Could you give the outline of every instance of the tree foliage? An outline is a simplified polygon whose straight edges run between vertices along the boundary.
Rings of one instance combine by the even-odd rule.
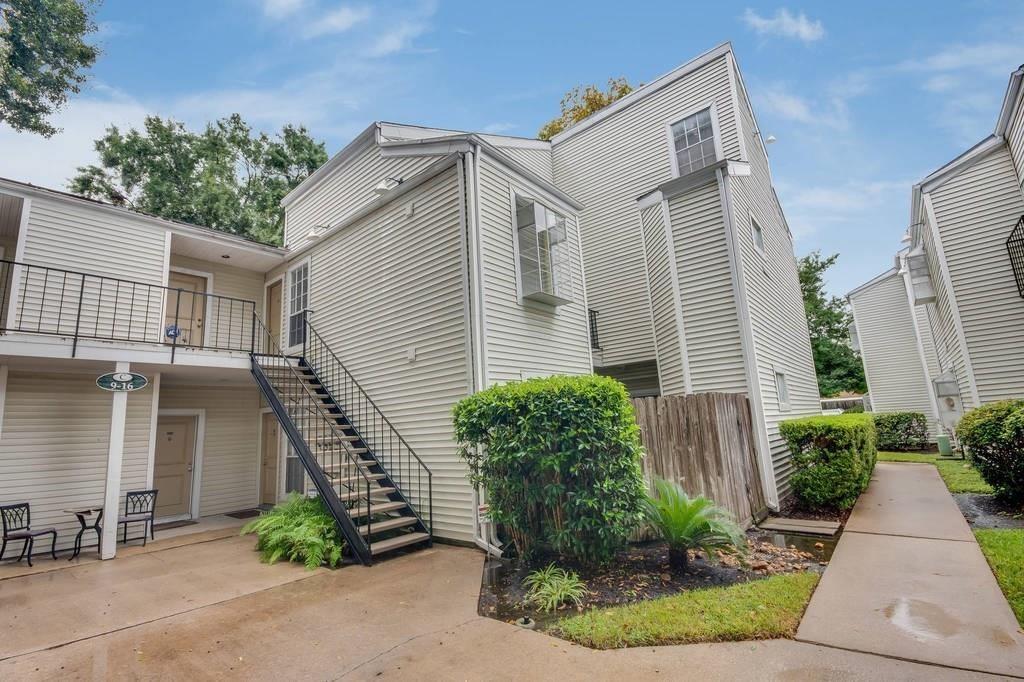
[[[635,89],[623,77],[609,79],[607,90],[601,90],[597,85],[576,86],[563,97],[560,104],[561,114],[544,125],[538,133],[538,137],[543,140],[548,140],[558,133],[627,95]]]
[[[861,356],[851,347],[849,332],[853,320],[846,304],[841,298],[827,295],[824,290],[824,274],[838,259],[838,253],[824,258],[819,251],[814,251],[798,259],[798,274],[810,333],[813,356],[821,395],[828,397],[844,392],[865,393],[867,388]]]
[[[284,215],[279,202],[292,189],[327,160],[324,144],[313,140],[303,126],[285,125],[276,136],[254,132],[237,113],[207,125],[203,132],[192,132],[179,122],[154,116],[146,117],[142,131],[132,128],[124,132],[113,126],[94,144],[100,159],[99,164],[79,168],[69,187],[74,192],[165,218],[184,221],[276,244],[281,242]]]
[[[85,38],[97,29],[92,17],[94,3],[89,0],[0,0],[0,119],[16,130],[40,134],[48,138],[59,130],[46,119],[65,104],[69,95],[78,93],[81,85],[87,78],[85,71],[94,64],[98,54],[97,47],[85,43]]]

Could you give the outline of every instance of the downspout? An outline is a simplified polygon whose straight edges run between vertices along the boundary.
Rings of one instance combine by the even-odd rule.
[[[470,293],[470,316],[472,355],[472,391],[477,392],[486,389],[486,355],[482,257],[482,249],[480,231],[479,190],[479,145],[474,145],[471,150],[465,153],[465,178],[469,283]],[[475,544],[489,554],[500,557],[502,553],[492,524],[480,522],[480,510],[484,500],[483,492],[477,487],[473,487],[473,523]]]

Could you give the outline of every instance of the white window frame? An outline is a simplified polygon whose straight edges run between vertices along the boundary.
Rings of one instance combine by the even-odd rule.
[[[550,306],[556,310],[563,305],[568,305],[576,303],[576,289],[573,270],[573,262],[569,263],[569,281],[567,286],[569,297],[564,299],[564,303],[556,304],[528,297],[524,292],[520,262],[520,255],[516,201],[517,197],[531,201],[560,216],[566,220],[566,245],[570,244],[568,233],[571,220],[572,230],[576,227],[576,214],[553,208],[551,202],[541,200],[536,193],[510,183],[509,197],[511,216],[511,238],[513,246],[514,267],[515,275],[517,300],[521,305],[528,302],[541,304]]]
[[[751,212],[749,215],[749,226],[751,239],[756,251],[763,256],[765,255],[765,235],[764,230],[761,224]]]
[[[285,328],[281,330],[284,337],[284,344],[289,352],[297,348],[301,348],[303,344],[301,342],[297,344],[291,344],[291,319],[298,311],[292,311],[293,298],[291,294],[292,282],[292,272],[306,266],[306,303],[305,310],[307,314],[307,319],[310,312],[309,303],[311,296],[311,259],[307,257],[292,264],[286,271],[283,295],[285,296],[287,313]]]
[[[674,117],[665,124],[664,128],[669,152],[671,169],[673,178],[680,178],[680,172],[672,127],[684,120],[705,110],[709,110],[716,157],[715,162],[723,161],[724,155],[718,119],[717,103],[711,101],[685,111],[681,114]]]
[[[790,411],[790,406],[791,397],[788,385],[787,374],[784,370],[775,367],[774,372],[777,399],[780,411]],[[785,399],[783,399],[783,392],[785,395]]]

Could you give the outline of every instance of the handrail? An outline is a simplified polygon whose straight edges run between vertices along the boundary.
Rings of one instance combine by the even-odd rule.
[[[181,288],[4,259],[0,259],[0,331],[72,337],[72,357],[76,357],[79,339],[90,339],[135,342],[171,346],[171,363],[179,346],[196,349],[252,352],[255,332],[253,318],[256,308],[256,301],[204,292],[196,292]],[[183,305],[195,328],[181,329]],[[194,338],[181,340],[182,333],[187,333]],[[10,305],[17,293],[17,305]]]
[[[1011,267],[1019,295],[1024,299],[1024,216],[1023,214],[1016,224],[1006,242],[1006,246],[1011,263]]]
[[[353,428],[397,486],[398,493],[432,536],[433,530],[432,485],[433,473],[335,353],[310,323],[308,314],[304,318],[303,359],[336,405],[343,411]],[[425,497],[427,504],[427,521],[417,508],[422,506]],[[368,417],[366,412],[357,401],[365,403],[371,410]],[[408,497],[408,492],[415,492],[415,504]],[[342,373],[342,386],[338,386],[338,370]],[[415,464],[403,457],[403,452],[410,455]],[[425,492],[422,478],[426,475]]]

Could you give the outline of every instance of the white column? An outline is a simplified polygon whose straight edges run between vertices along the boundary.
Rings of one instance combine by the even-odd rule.
[[[121,502],[120,484],[122,470],[128,391],[113,392],[111,420],[106,476],[103,517],[102,522],[102,542],[101,559],[113,559],[116,553],[117,523]],[[117,362],[115,368],[115,372],[130,372],[129,362]]]

